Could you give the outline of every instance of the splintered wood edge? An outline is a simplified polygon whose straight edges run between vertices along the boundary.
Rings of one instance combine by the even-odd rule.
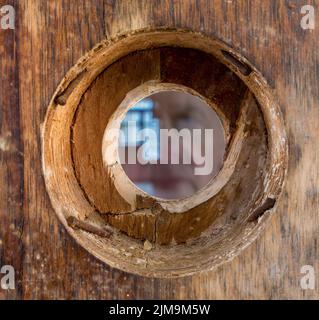
[[[269,157],[267,175],[264,187],[264,198],[259,200],[261,205],[268,198],[275,199],[279,197],[287,170],[288,158],[287,140],[280,108],[271,90],[259,72],[243,57],[238,55],[230,48],[220,41],[211,38],[202,34],[186,30],[162,28],[156,30],[146,29],[125,33],[101,42],[80,60],[67,74],[58,87],[50,102],[42,129],[42,160],[45,183],[53,207],[60,220],[78,243],[99,259],[114,267],[130,272],[152,277],[177,277],[189,275],[197,272],[210,270],[236,256],[256,238],[270,216],[270,211],[258,218],[258,223],[248,223],[244,226],[240,226],[240,230],[231,243],[222,245],[222,249],[215,246],[207,251],[205,257],[199,256],[188,258],[189,248],[181,246],[173,254],[175,261],[169,260],[171,249],[165,249],[151,250],[146,257],[141,243],[116,232],[108,238],[104,239],[96,235],[83,230],[76,230],[69,226],[66,219],[71,216],[83,221],[94,213],[76,179],[71,159],[70,136],[70,127],[72,123],[73,115],[84,93],[94,80],[106,67],[125,55],[138,50],[171,45],[196,49],[212,54],[228,67],[242,79],[257,99],[263,114],[267,129],[270,159]],[[152,262],[157,253],[161,255],[166,264],[164,265]],[[181,258],[183,267],[174,266]],[[233,58],[239,63],[234,63]],[[122,253],[121,249],[127,248]],[[228,57],[225,52],[229,53]]]

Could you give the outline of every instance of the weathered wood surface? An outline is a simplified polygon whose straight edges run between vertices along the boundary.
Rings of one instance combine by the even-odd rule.
[[[318,99],[319,55],[318,51],[319,31],[303,30],[300,26],[300,7],[304,4],[312,4],[319,11],[318,1],[267,1],[259,0],[163,1],[43,0],[0,0],[0,6],[11,3],[17,10],[16,30],[0,30],[0,236],[0,265],[13,264],[17,273],[17,287],[15,291],[0,291],[0,298],[34,299],[55,298],[65,299],[158,298],[244,298],[319,298],[318,279],[315,290],[302,290],[300,286],[300,268],[304,265],[312,265],[318,273],[319,267],[318,239],[319,229],[318,149],[319,117]],[[106,36],[129,30],[149,27],[165,26],[187,28],[214,36],[224,41],[248,58],[264,75],[274,88],[281,104],[289,140],[289,168],[285,189],[277,210],[267,228],[257,241],[231,262],[220,267],[214,271],[180,279],[164,280],[143,278],[112,269],[95,259],[73,241],[58,221],[45,191],[41,165],[40,129],[50,99],[58,84],[70,67],[86,52]]]

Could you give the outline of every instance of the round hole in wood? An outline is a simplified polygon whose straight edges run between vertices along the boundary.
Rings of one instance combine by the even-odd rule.
[[[60,84],[50,103],[43,128],[43,168],[46,185],[54,210],[71,235],[92,254],[113,267],[146,276],[159,277],[179,277],[211,269],[237,255],[258,236],[273,212],[281,191],[287,164],[287,142],[281,112],[271,90],[262,76],[247,60],[219,41],[192,31],[163,29],[159,30],[142,30],[120,36],[100,43],[71,69]],[[160,87],[166,89],[175,86],[200,97],[213,107],[224,125],[226,148],[223,166],[213,180],[197,192],[183,199],[158,199],[132,189],[123,179],[124,172],[116,156],[115,144],[102,138],[107,133],[120,105],[138,88],[144,90],[141,98],[150,95]],[[105,151],[108,146],[111,152],[106,156],[113,161],[105,161]]]
[[[132,184],[147,194],[162,199],[176,199],[187,198],[205,186],[220,170],[223,164],[226,144],[225,139],[225,134],[222,123],[214,109],[203,99],[188,92],[188,88],[172,85],[172,90],[168,89],[170,85],[157,84],[158,91],[140,99],[140,95],[149,88],[143,86],[135,88],[127,96],[133,97],[131,102],[125,99],[114,114],[106,129],[105,138],[111,137],[108,127],[114,127],[111,121],[120,121],[118,140],[113,142],[118,144],[118,160],[128,178],[122,185]],[[113,152],[104,149],[106,163]],[[155,90],[156,85],[152,84]],[[111,163],[115,160],[111,159]]]

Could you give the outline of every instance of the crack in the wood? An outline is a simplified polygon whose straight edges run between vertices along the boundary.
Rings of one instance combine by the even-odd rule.
[[[92,233],[105,238],[109,238],[113,233],[104,229],[100,228],[100,227],[84,221],[78,219],[73,216],[69,216],[66,220],[69,226],[70,227],[74,229],[80,229],[84,231]]]
[[[79,83],[81,81],[87,70],[85,68],[79,72],[74,79],[72,79],[65,89],[58,93],[54,100],[55,102],[56,103],[63,106],[66,104],[67,100],[75,88]]]
[[[249,76],[252,71],[252,69],[245,63],[241,61],[235,56],[231,53],[227,51],[223,50],[221,51],[225,59],[233,65],[241,73],[245,76]]]
[[[275,206],[276,200],[276,199],[268,197],[261,206],[256,209],[249,218],[248,221],[251,222],[255,221],[259,218],[267,211],[271,209]]]

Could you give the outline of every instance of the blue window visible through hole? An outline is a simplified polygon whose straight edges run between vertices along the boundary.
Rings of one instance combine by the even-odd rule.
[[[154,116],[154,102],[150,99],[145,98],[134,105],[127,113],[121,124],[121,131],[124,133],[120,137],[119,141],[120,147],[138,147],[142,145],[146,140],[151,139],[147,144],[144,150],[144,157],[146,161],[158,160],[160,156],[159,143],[159,138],[160,126],[159,119]],[[144,136],[142,132],[143,129],[150,129],[154,132],[156,132],[156,138],[152,135],[148,135]],[[136,131],[129,131],[130,126],[135,126]],[[137,134],[129,134],[133,132]]]

